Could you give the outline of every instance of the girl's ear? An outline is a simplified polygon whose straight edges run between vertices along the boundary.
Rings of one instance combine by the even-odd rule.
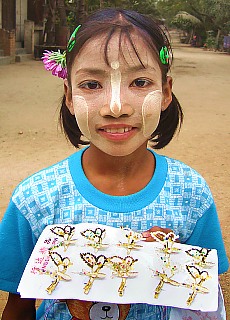
[[[168,106],[169,106],[172,101],[172,77],[168,76],[167,77],[166,82],[163,86],[163,94],[162,107],[162,111],[166,110]]]
[[[74,115],[74,111],[72,97],[72,91],[68,84],[68,82],[66,78],[64,81],[64,92],[66,100],[65,102],[67,107],[72,115]]]

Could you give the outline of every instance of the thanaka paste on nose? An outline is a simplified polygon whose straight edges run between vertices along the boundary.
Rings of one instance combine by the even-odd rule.
[[[112,113],[116,116],[118,116],[120,115],[121,107],[120,95],[121,77],[121,73],[119,69],[119,62],[117,61],[115,61],[111,63],[112,72],[111,70],[111,88],[112,94],[110,104],[110,109]]]

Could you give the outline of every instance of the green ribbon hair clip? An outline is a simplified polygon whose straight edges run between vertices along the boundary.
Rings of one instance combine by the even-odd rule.
[[[167,47],[165,46],[163,47],[162,47],[159,54],[161,62],[165,65],[169,63],[169,52]]]
[[[77,33],[81,26],[82,25],[78,25],[75,29],[70,37],[70,38],[68,42],[67,47],[68,52],[71,52],[74,47],[75,43],[76,43],[76,38],[75,40],[76,36],[76,32]]]

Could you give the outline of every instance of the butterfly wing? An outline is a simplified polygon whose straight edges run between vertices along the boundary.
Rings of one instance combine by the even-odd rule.
[[[200,257],[200,250],[193,248],[191,249],[189,249],[185,251],[188,255],[196,259],[199,257]]]
[[[65,232],[64,228],[60,227],[56,227],[58,226],[54,227],[50,229],[52,233],[53,233],[59,236],[64,237],[65,233]]]
[[[93,230],[88,229],[86,230],[85,230],[81,232],[80,232],[82,236],[90,240],[93,240],[95,238],[95,234],[94,234]]]
[[[50,255],[52,260],[55,264],[57,266],[61,265],[63,262],[61,255],[56,252],[50,252]]]
[[[94,268],[92,267],[96,264],[97,260],[96,262],[96,258],[93,254],[89,253],[80,253],[81,258],[90,268]]]

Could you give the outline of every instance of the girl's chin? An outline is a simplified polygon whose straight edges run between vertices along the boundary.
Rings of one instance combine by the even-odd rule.
[[[145,141],[140,144],[129,143],[121,144],[112,144],[101,143],[99,144],[91,142],[91,143],[95,146],[93,147],[98,149],[102,152],[110,156],[117,157],[124,157],[129,155],[135,152],[136,151],[144,144],[146,148],[146,143]]]

